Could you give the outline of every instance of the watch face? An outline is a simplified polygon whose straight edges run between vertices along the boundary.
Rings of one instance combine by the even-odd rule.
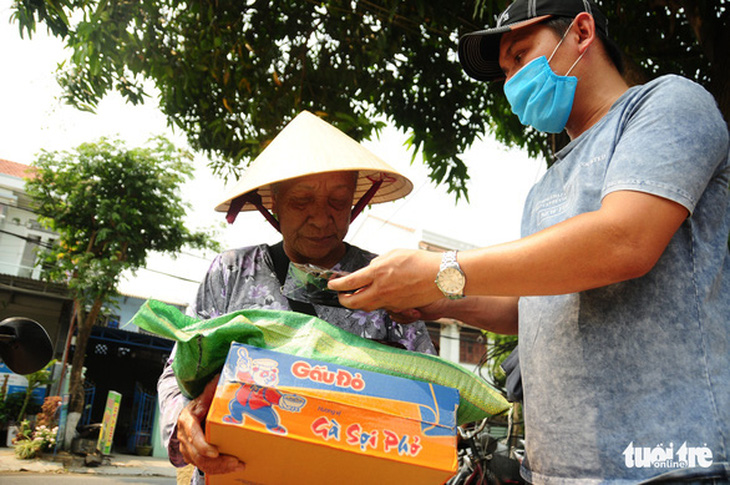
[[[437,285],[442,292],[449,294],[461,294],[463,290],[465,282],[465,278],[462,272],[457,269],[452,267],[448,267],[439,272],[437,280]]]

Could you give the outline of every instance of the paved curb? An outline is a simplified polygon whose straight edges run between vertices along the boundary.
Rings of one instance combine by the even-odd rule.
[[[147,457],[117,454],[104,457],[101,464],[97,466],[85,466],[83,457],[60,451],[55,457],[51,454],[45,454],[38,458],[23,460],[16,457],[12,448],[0,448],[0,473],[24,471],[38,473],[52,473],[57,474],[70,473],[118,476],[147,476],[176,477],[176,468],[163,458]]]

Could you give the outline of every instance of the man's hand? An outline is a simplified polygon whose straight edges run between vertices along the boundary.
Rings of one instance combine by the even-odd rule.
[[[339,300],[343,306],[371,311],[381,308],[398,313],[406,309],[417,308],[427,305],[443,297],[434,282],[440,266],[441,254],[432,252],[409,250],[395,250],[376,258],[366,267],[346,276],[330,280],[328,285],[330,289],[341,292],[355,291],[352,293],[340,293]]]
[[[206,474],[223,474],[243,471],[246,465],[231,455],[220,455],[216,447],[206,442],[202,426],[212,402],[215,392],[219,376],[215,376],[206,386],[202,394],[189,403],[182,411],[177,421],[177,435],[180,445],[180,450],[186,462],[194,465]]]

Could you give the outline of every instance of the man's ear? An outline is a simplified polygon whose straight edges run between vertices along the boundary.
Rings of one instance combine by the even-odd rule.
[[[593,16],[586,12],[582,12],[575,17],[573,29],[577,37],[579,53],[583,54],[588,47],[592,44],[596,37],[596,31],[595,22]]]

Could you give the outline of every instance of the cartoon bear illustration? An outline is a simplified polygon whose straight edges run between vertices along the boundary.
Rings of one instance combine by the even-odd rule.
[[[272,359],[251,359],[246,348],[239,348],[236,370],[236,378],[241,384],[234,397],[229,403],[229,414],[223,417],[224,422],[239,424],[248,416],[264,425],[270,432],[285,435],[288,431],[280,424],[280,418],[273,406],[292,412],[299,412],[305,403],[305,399],[297,395],[282,393],[273,388],[279,383],[279,374],[278,363]]]

